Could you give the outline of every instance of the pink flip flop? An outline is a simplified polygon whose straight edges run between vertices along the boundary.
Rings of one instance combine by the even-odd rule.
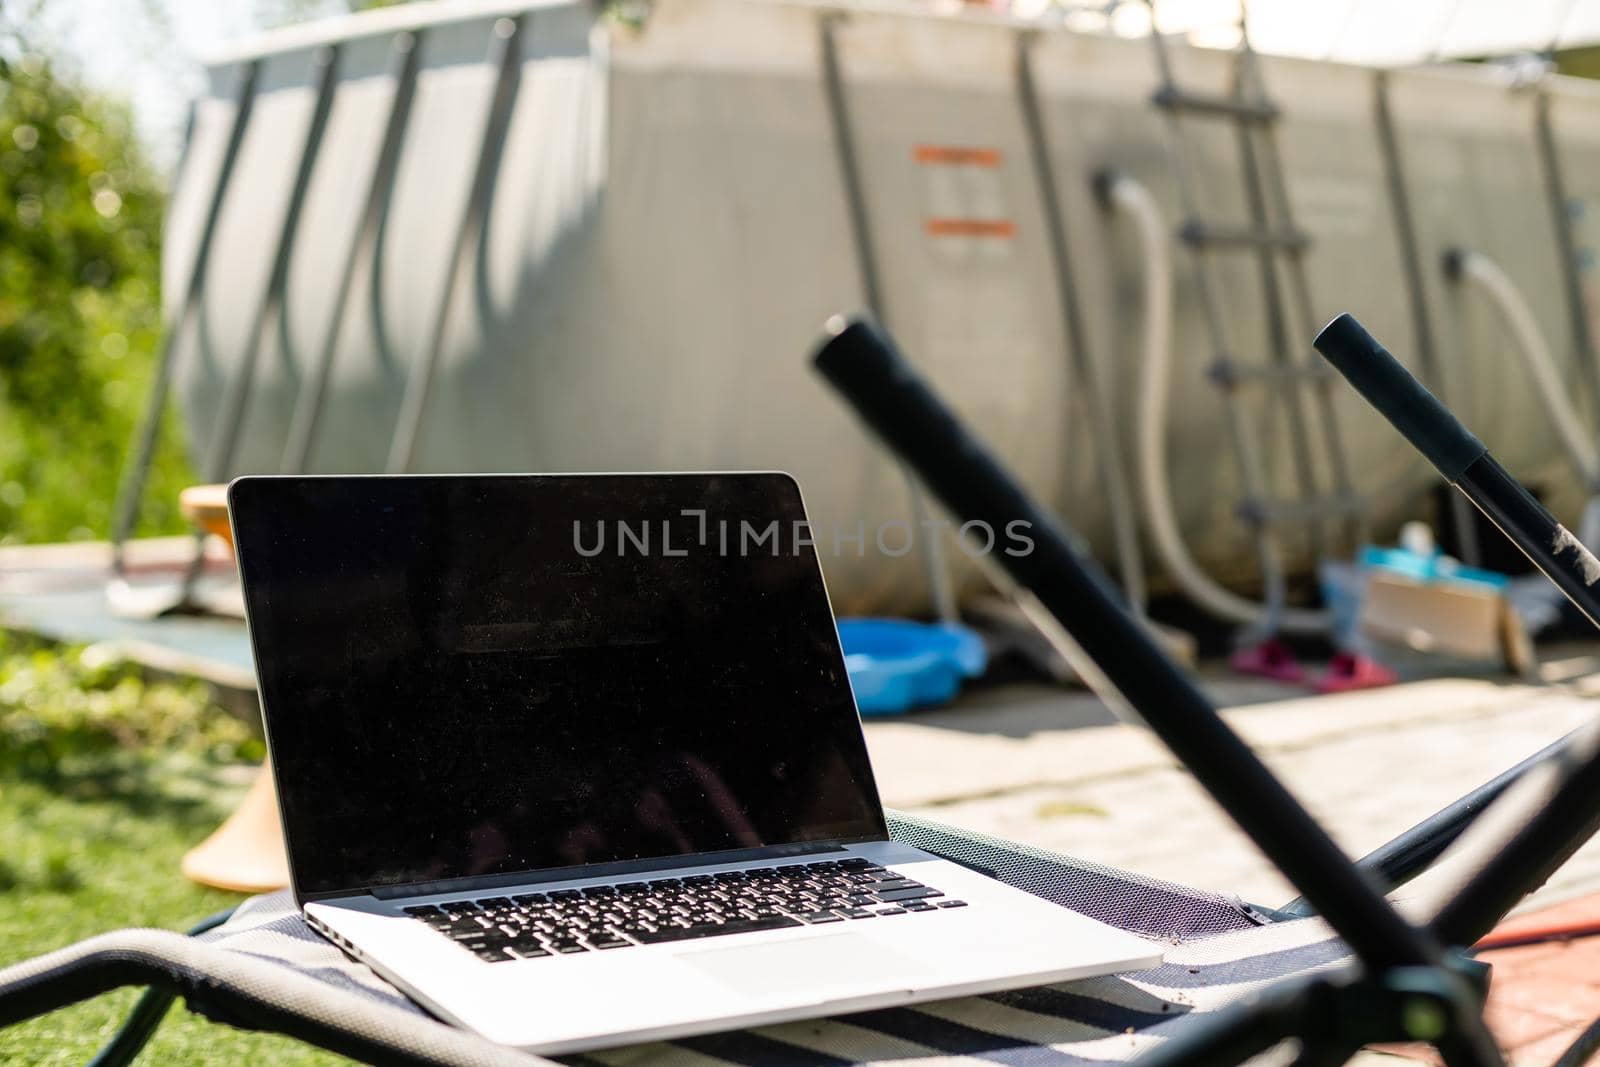
[[[1270,638],[1257,645],[1239,649],[1230,658],[1229,662],[1232,669],[1238,673],[1263,677],[1291,684],[1300,684],[1306,682],[1306,672],[1287,645],[1277,638]]]
[[[1397,674],[1371,657],[1355,653],[1340,652],[1330,660],[1327,670],[1314,683],[1315,690],[1320,693],[1327,694],[1382,687],[1395,684],[1398,680]]]

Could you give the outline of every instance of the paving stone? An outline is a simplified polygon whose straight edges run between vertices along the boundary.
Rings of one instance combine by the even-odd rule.
[[[932,817],[1267,904],[1280,903],[1296,893],[1145,729],[1106,722],[1107,715],[1088,694],[1031,686],[986,691],[974,705],[869,724],[866,731],[887,803]],[[1246,691],[1251,703],[1229,706],[1224,714],[1345,848],[1356,856],[1376,846],[1599,712],[1595,675],[1571,669],[1560,684],[1504,683],[1488,679],[1431,679],[1370,692],[1313,698],[1271,683],[1251,682]],[[1590,846],[1573,859],[1529,906],[1600,887],[1600,847]],[[1576,656],[1576,667],[1592,671],[1600,661]],[[1226,699],[1232,683],[1224,679],[1212,685]]]
[[[1492,984],[1491,1001],[1505,1010],[1525,1009],[1556,1018],[1566,1024],[1584,1025],[1600,1016],[1600,987],[1592,983],[1600,978],[1595,968],[1597,957],[1591,953],[1585,962],[1585,980],[1573,981],[1568,977],[1545,973],[1535,967],[1531,973],[1519,974],[1498,968]]]
[[[1519,1046],[1503,1050],[1509,1067],[1550,1067],[1572,1044],[1578,1033],[1577,1029],[1567,1028]]]
[[[1089,694],[1030,686],[986,690],[950,709],[867,724],[867,734],[886,803],[949,822],[1268,905],[1280,904],[1297,894],[1147,730],[1119,723]],[[1582,648],[1545,660],[1543,684],[1477,678],[1431,678],[1378,691],[1314,698],[1275,683],[1205,676],[1227,719],[1347,850],[1359,856],[1600,713],[1600,655]],[[1548,1066],[1600,1009],[1600,941],[1599,936],[1585,941],[1521,946],[1483,953],[1497,973],[1488,1017],[1513,1066]],[[1600,889],[1600,844],[1590,844],[1518,910],[1536,909]],[[1361,1067],[1380,1067],[1437,1057],[1415,1045],[1363,1052]]]
[[[1485,1007],[1485,1019],[1501,1047],[1506,1050],[1514,1050],[1527,1045],[1537,1040],[1566,1032],[1569,1028],[1565,1020],[1536,1011],[1491,1000]]]

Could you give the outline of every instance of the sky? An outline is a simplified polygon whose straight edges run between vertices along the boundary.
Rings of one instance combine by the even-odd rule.
[[[159,166],[170,167],[178,157],[189,102],[204,85],[199,56],[229,40],[287,22],[348,10],[339,0],[0,0],[0,8],[23,22],[27,40],[36,41],[92,87],[131,99],[139,129]]]

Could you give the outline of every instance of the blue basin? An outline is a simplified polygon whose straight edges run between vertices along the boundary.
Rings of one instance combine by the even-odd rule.
[[[845,663],[861,715],[878,716],[901,714],[913,708],[946,703],[955,697],[963,680],[980,676],[987,665],[987,652],[981,637],[968,627],[954,623],[923,623],[900,619],[858,618],[838,620],[838,629],[845,654]]]

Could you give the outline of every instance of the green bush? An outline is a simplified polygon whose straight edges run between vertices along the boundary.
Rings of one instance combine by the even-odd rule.
[[[139,148],[125,107],[61,78],[49,61],[27,50],[26,42],[8,41],[16,60],[0,62],[0,542],[78,539],[107,535],[118,477],[144,400],[160,336],[159,247],[163,202],[160,184]],[[175,499],[179,490],[193,480],[169,417],[160,458],[149,482],[143,532],[182,530]]]
[[[64,649],[28,645],[0,634],[0,774],[54,781],[83,777],[153,753],[218,763],[262,759],[263,747],[247,726],[214,704],[208,686],[196,681],[148,681],[137,666],[110,656],[94,646]]]

